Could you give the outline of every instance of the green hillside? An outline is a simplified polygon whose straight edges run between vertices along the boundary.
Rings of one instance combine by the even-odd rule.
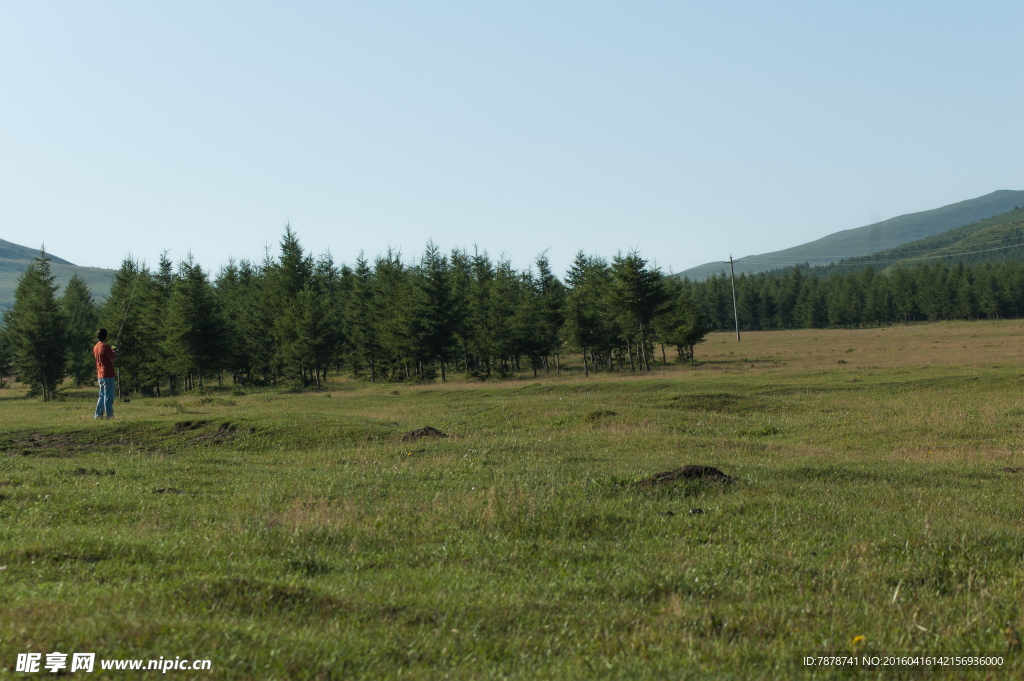
[[[11,306],[14,301],[14,292],[21,273],[24,269],[38,254],[38,250],[12,243],[4,240],[0,240],[0,309]],[[76,274],[83,278],[96,300],[107,296],[115,271],[107,269],[77,266],[64,259],[50,255],[52,272],[56,278],[56,283],[62,287]]]
[[[888,251],[1002,214],[1024,205],[1024,191],[1000,190],[987,195],[927,211],[905,215],[855,229],[841,231],[802,245],[783,250],[741,258],[735,261],[736,274],[766,272],[800,264],[825,265],[862,256],[876,255],[881,251]],[[702,280],[723,270],[723,264],[719,261],[688,269],[678,274],[696,280]]]
[[[814,269],[820,274],[827,274],[837,269],[844,272],[870,265],[877,270],[887,270],[895,267],[921,263],[931,264],[941,260],[951,264],[962,262],[966,264],[1024,259],[1024,208],[1018,208],[999,215],[893,248],[883,250],[867,256],[845,259],[834,265]]]

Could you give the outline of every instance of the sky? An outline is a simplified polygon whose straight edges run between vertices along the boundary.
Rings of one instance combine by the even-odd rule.
[[[607,256],[635,248],[667,271],[793,246],[834,232],[1007,189],[1024,189],[1024,3],[1016,2],[514,2],[24,2],[0,0],[0,239],[47,250],[80,265],[115,268],[128,253],[153,264],[165,248],[174,261],[191,254],[213,272],[232,258],[261,259],[289,223],[309,250],[351,264],[362,250],[371,259],[391,246],[414,260],[430,238],[444,250],[477,247],[525,269],[542,252],[563,272],[578,251]]]

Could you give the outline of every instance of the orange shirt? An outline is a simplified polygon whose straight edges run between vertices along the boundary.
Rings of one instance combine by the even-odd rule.
[[[116,377],[114,366],[115,352],[111,346],[104,342],[98,342],[94,347],[93,351],[97,366],[98,378],[112,378]]]

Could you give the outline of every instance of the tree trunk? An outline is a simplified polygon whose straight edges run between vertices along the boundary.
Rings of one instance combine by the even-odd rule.
[[[555,355],[556,365],[556,375],[560,375],[560,353],[556,353]],[[585,352],[584,354],[584,360],[585,358]]]
[[[663,364],[667,366],[667,361],[665,353],[665,347],[663,343],[662,342],[661,346],[663,357]]]
[[[629,355],[631,367],[631,371],[635,373],[636,368],[635,367],[633,359],[632,348],[629,340],[627,338],[627,354]]]
[[[445,363],[443,359],[441,359],[440,362],[442,383],[446,383],[446,378]]]
[[[203,378],[201,368],[198,371],[199,389],[201,393],[203,390]]]
[[[585,367],[585,377],[589,379],[589,367],[587,361],[587,351],[585,347],[583,350],[583,359]]]
[[[647,358],[646,347],[646,341],[643,328],[642,321],[639,326],[640,332],[640,347],[641,353],[638,353],[638,355],[642,354],[643,365],[648,373],[650,371],[650,367],[649,362]]]

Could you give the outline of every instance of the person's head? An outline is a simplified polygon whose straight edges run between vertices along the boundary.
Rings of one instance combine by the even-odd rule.
[[[105,328],[101,328],[97,333],[97,337],[100,342],[105,342],[107,338],[108,334],[107,330]]]

